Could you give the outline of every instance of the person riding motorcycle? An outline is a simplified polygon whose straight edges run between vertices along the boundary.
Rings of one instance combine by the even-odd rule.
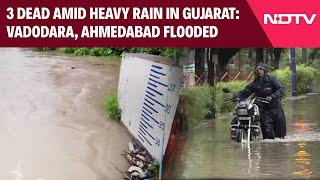
[[[234,98],[244,99],[248,98],[252,93],[255,93],[255,96],[265,98],[269,102],[268,104],[264,103],[256,103],[259,107],[260,114],[261,130],[262,128],[263,139],[273,139],[276,137],[284,139],[286,135],[286,126],[285,117],[281,103],[281,99],[285,94],[284,87],[280,84],[276,78],[269,75],[268,73],[268,69],[266,65],[262,63],[258,63],[255,68],[255,72],[256,78],[250,83],[242,90],[234,95],[233,97],[229,97],[228,99],[236,99]],[[267,94],[263,90],[268,88],[273,90]],[[236,118],[232,120],[231,124],[236,124],[237,122]],[[236,131],[233,128],[231,131]],[[230,133],[236,133],[232,132]]]

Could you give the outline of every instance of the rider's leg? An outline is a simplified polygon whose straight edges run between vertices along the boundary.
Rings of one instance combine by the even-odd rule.
[[[273,139],[275,138],[273,126],[273,121],[271,117],[272,116],[268,110],[261,110],[260,113],[261,129],[262,129],[263,139]]]
[[[284,138],[286,135],[286,127],[285,116],[283,110],[281,106],[279,106],[279,107],[275,109],[274,116],[275,116],[274,119],[274,127],[275,137],[282,138]]]

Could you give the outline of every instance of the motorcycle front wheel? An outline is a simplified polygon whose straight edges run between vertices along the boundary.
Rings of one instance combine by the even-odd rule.
[[[237,142],[241,142],[248,141],[248,134],[246,133],[248,133],[246,129],[239,129],[237,133],[237,137],[236,138]]]

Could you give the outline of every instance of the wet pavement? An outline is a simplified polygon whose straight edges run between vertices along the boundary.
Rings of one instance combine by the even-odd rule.
[[[123,149],[127,149],[127,143],[129,139],[126,129],[118,123],[106,118],[103,111],[104,96],[116,92],[119,69],[119,62],[107,59],[103,65],[100,58],[67,56],[54,52],[47,53],[35,52],[25,49],[0,48],[0,148],[0,179],[54,180],[87,179],[119,179],[123,176],[109,163],[112,162],[121,169],[125,170],[127,166],[126,160],[120,154]]]
[[[178,138],[177,143],[175,159],[168,174],[172,178],[223,178],[246,179],[250,178],[281,179],[320,179],[320,113],[319,109],[320,105],[320,95],[312,95],[296,100],[285,100],[284,106],[287,123],[288,136],[283,140],[264,140],[260,142],[255,142],[248,144],[235,143],[231,141],[229,135],[229,125],[231,118],[230,113],[219,116],[217,120],[210,120],[202,122],[199,126]]]

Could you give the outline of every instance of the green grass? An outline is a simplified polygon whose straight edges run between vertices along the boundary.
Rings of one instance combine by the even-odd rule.
[[[57,50],[63,53],[70,54],[74,53],[77,48],[60,48]]]
[[[215,113],[230,112],[233,108],[235,103],[230,103],[228,104],[224,103],[225,99],[232,94],[224,94],[222,91],[223,88],[227,87],[231,89],[236,92],[244,88],[247,83],[243,81],[234,81],[232,82],[222,82],[218,83],[214,86],[210,86],[206,84],[201,86],[191,86],[187,88],[183,95],[184,99],[185,111],[186,118],[188,123],[188,127],[193,127],[197,125],[201,121],[205,119],[213,118]]]
[[[204,86],[196,86],[188,87],[183,95],[184,96],[185,104],[185,111],[188,124],[188,127],[192,127],[198,124],[199,122],[207,117],[212,117],[214,113],[214,90],[212,86],[206,85],[202,85]]]
[[[110,95],[112,96],[108,96],[105,101],[104,106],[105,111],[108,117],[115,120],[120,121],[121,117],[121,111],[118,106],[118,100],[117,95]]]

